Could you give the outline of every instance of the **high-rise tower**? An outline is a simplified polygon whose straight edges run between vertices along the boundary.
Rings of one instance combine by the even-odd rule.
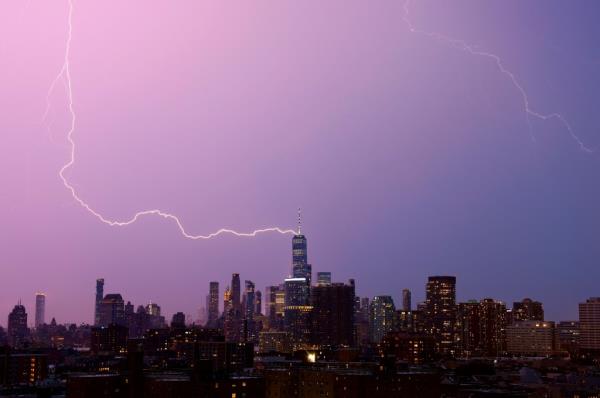
[[[36,303],[35,322],[35,326],[36,328],[45,323],[45,294],[43,293],[36,293]]]
[[[96,280],[96,287],[95,306],[94,321],[94,325],[98,326],[100,322],[100,304],[104,297],[104,280],[105,279],[101,278]]]
[[[452,276],[429,276],[426,288],[426,314],[427,330],[436,340],[436,348],[439,353],[444,354],[452,354],[454,350],[454,346],[456,315],[456,277]]]
[[[233,308],[237,310],[241,309],[241,290],[240,277],[238,273],[233,273],[232,275],[231,288],[231,299]]]
[[[215,281],[209,283],[209,294],[207,306],[208,315],[207,324],[211,327],[215,326],[219,317],[219,283]]]
[[[27,325],[27,314],[24,306],[19,302],[10,313],[8,317],[8,328],[7,326],[8,344],[14,348],[22,348],[26,341],[27,340],[29,331]]]
[[[297,234],[292,237],[292,276],[295,278],[305,278],[309,286],[311,285],[312,275],[312,266],[308,263],[307,250],[307,240],[301,231],[301,214],[299,208],[298,219],[298,229]]]

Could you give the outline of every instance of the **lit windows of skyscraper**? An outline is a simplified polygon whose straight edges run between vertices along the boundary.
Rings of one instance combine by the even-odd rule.
[[[542,302],[534,301],[529,298],[525,298],[520,302],[513,302],[512,321],[523,321],[527,320],[540,321],[544,321],[544,312]]]
[[[426,328],[429,333],[433,335],[436,340],[436,347],[438,352],[445,355],[449,355],[453,354],[454,346],[456,314],[456,278],[453,276],[429,276],[426,288]]]
[[[285,330],[291,334],[296,347],[308,341],[310,333],[310,321],[309,317],[311,308],[308,304],[309,298],[309,286],[305,278],[289,278],[284,281],[285,296],[284,319],[284,324]]]
[[[469,300],[471,301],[460,303],[458,306],[458,310],[456,328],[457,337],[456,338],[456,347],[458,355],[465,357],[470,357],[476,355],[479,348],[480,332],[480,303],[476,300]]]
[[[391,296],[375,296],[370,304],[370,313],[369,320],[371,340],[376,343],[379,343],[385,335],[393,330],[395,314],[395,306]]]
[[[37,328],[45,323],[45,298],[46,298],[44,293],[36,293],[36,304],[35,323],[35,327]]]
[[[299,222],[297,234],[293,236],[292,241],[292,276],[295,278],[305,278],[310,287],[312,280],[312,266],[308,263],[307,250],[307,239],[301,232],[301,227],[300,212],[299,214]]]
[[[480,353],[486,356],[498,356],[503,354],[506,349],[506,307],[504,303],[490,298],[481,299],[479,311],[480,324],[479,328],[480,334],[479,342],[480,346]]]
[[[94,325],[99,325],[100,323],[100,303],[104,297],[104,279],[101,278],[96,280],[95,306]]]

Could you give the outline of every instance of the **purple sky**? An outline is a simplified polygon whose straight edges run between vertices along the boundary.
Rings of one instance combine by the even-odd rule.
[[[158,208],[177,215],[191,234],[208,234],[226,226],[243,232],[269,226],[294,227],[297,207],[302,206],[313,271],[331,271],[335,280],[357,279],[358,295],[392,294],[398,300],[403,287],[411,288],[415,302],[422,300],[428,274],[456,274],[459,300],[490,297],[510,302],[527,296],[544,302],[549,320],[577,318],[577,302],[599,294],[600,261],[600,89],[599,3],[591,1],[481,1],[438,2],[412,0],[409,17],[416,28],[466,40],[480,50],[497,54],[527,92],[531,108],[541,113],[561,112],[584,143],[599,150],[591,154],[583,151],[558,121],[527,120],[519,91],[490,58],[472,55],[443,41],[407,30],[402,2],[319,1],[239,3],[114,1],[88,2],[74,0],[71,69],[76,126],[76,164],[65,173],[82,198],[109,219],[127,219],[140,210]],[[180,310],[193,315],[204,302],[209,280],[220,280],[222,291],[233,271],[260,287],[278,283],[290,272],[291,238],[274,233],[252,238],[225,236],[206,241],[185,240],[172,222],[151,216],[123,229],[104,225],[75,203],[57,175],[70,156],[67,135],[70,119],[66,92],[61,80],[49,98],[52,104],[46,122],[42,121],[49,86],[62,67],[67,36],[67,1],[11,1],[0,4],[0,325],[5,325],[8,311],[21,298],[33,320],[35,291],[47,293],[47,318],[55,316],[59,322],[92,320],[95,278],[106,278],[106,293],[119,292],[136,305],[157,301],[168,315]]]

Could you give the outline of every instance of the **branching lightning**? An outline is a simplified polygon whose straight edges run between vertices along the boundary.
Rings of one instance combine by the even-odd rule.
[[[209,239],[224,234],[229,234],[241,237],[253,237],[259,234],[269,232],[277,232],[281,234],[295,234],[296,232],[291,229],[284,229],[277,227],[271,227],[255,230],[251,232],[238,232],[234,230],[223,228],[207,235],[194,235],[187,232],[179,218],[175,215],[156,209],[141,211],[134,214],[130,219],[122,221],[107,218],[95,210],[85,201],[80,197],[74,187],[65,176],[66,171],[73,166],[75,162],[76,146],[73,136],[76,126],[76,115],[74,107],[73,92],[70,65],[70,56],[73,28],[73,15],[74,7],[73,0],[68,0],[68,27],[66,44],[64,58],[62,66],[58,74],[50,85],[47,97],[47,104],[44,119],[45,119],[50,108],[50,96],[58,83],[61,79],[65,82],[70,120],[69,128],[67,134],[67,140],[70,146],[70,156],[68,162],[62,166],[59,172],[59,176],[64,186],[71,194],[73,198],[77,203],[103,223],[112,226],[121,227],[130,225],[134,223],[143,216],[159,216],[174,222],[177,226],[181,234],[186,238],[194,240],[205,239]]]
[[[594,149],[587,147],[576,133],[566,118],[558,113],[543,114],[536,111],[531,107],[527,92],[519,82],[514,73],[505,67],[500,57],[496,54],[479,50],[474,47],[463,40],[452,38],[438,33],[421,30],[415,27],[410,18],[410,6],[411,0],[406,0],[404,4],[404,10],[403,19],[408,28],[411,33],[422,35],[443,43],[449,46],[468,53],[472,55],[487,58],[493,61],[499,71],[506,76],[521,96],[523,108],[531,132],[530,116],[545,121],[553,119],[558,121],[565,129],[573,139],[582,151],[590,153],[594,152]]]
[[[229,234],[241,237],[253,237],[261,233],[272,232],[277,232],[281,234],[296,234],[295,230],[272,227],[255,230],[251,232],[240,232],[230,229],[222,228],[215,232],[205,235],[194,235],[187,232],[181,221],[177,216],[158,209],[146,210],[135,213],[132,217],[126,220],[116,220],[108,218],[95,210],[92,206],[82,199],[64,174],[75,164],[76,146],[73,136],[76,126],[76,116],[74,105],[70,65],[70,56],[73,28],[74,0],[68,0],[68,29],[63,63],[61,69],[52,82],[48,91],[46,109],[44,115],[45,120],[51,107],[50,97],[57,84],[62,80],[66,89],[70,122],[67,134],[67,140],[70,147],[70,155],[68,161],[60,169],[59,176],[64,186],[78,204],[103,223],[112,226],[121,227],[131,225],[143,216],[159,216],[174,222],[183,236],[191,240],[208,239],[224,234]],[[501,73],[505,75],[520,95],[523,105],[523,109],[531,132],[530,118],[535,118],[542,121],[555,120],[559,122],[569,134],[583,152],[595,152],[581,140],[565,117],[558,113],[552,113],[546,114],[536,111],[531,107],[529,97],[525,89],[519,82],[515,74],[505,67],[500,57],[493,53],[482,51],[462,40],[449,37],[436,32],[425,31],[416,28],[410,18],[410,8],[411,0],[406,0],[403,7],[404,11],[403,20],[411,33],[425,36],[472,55],[490,59]]]

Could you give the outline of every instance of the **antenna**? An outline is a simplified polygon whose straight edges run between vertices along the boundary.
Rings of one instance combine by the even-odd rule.
[[[301,209],[299,206],[298,211],[298,235],[302,234],[301,233],[301,226],[302,222],[301,213]]]

